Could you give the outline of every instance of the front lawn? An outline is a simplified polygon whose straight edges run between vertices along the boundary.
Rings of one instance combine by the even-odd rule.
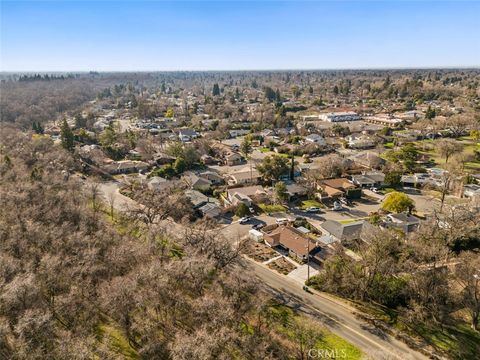
[[[325,205],[318,201],[313,199],[311,200],[306,200],[301,202],[300,208],[304,210],[311,207],[316,207],[324,209],[325,207]]]
[[[277,204],[269,205],[261,203],[258,206],[262,211],[266,213],[283,212],[287,210],[285,206]]]

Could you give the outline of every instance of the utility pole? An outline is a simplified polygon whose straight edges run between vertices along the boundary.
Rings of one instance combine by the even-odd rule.
[[[310,268],[309,264],[310,260],[310,248],[309,243],[310,245],[310,240],[307,236],[307,282],[309,281],[310,275]]]

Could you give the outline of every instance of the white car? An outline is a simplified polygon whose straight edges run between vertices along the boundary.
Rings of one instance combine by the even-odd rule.
[[[247,216],[240,218],[239,221],[240,224],[244,224],[248,223],[251,219],[251,217]]]
[[[306,212],[311,213],[317,213],[321,211],[321,209],[317,207],[310,207],[306,209]]]

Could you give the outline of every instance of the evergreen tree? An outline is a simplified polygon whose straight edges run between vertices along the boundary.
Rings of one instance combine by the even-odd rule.
[[[212,95],[215,96],[216,96],[220,95],[220,89],[218,83],[215,83],[213,86]]]
[[[61,142],[63,147],[69,151],[73,152],[74,146],[74,135],[66,120],[67,119],[64,119],[61,128]]]

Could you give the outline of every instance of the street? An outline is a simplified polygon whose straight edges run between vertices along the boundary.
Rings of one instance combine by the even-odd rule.
[[[261,283],[265,285],[265,289],[283,302],[294,309],[318,320],[331,331],[359,348],[373,359],[386,358],[403,359],[428,359],[425,356],[411,349],[405,344],[384,333],[380,330],[355,316],[355,310],[341,301],[328,297],[317,292],[310,294],[303,291],[300,283],[294,279],[279,274],[269,269],[265,265],[259,264],[249,259],[243,259],[241,264],[252,270]],[[124,211],[130,207],[138,205],[131,199],[119,193],[119,182],[107,182],[100,184],[99,189],[106,199],[113,195],[115,197],[114,208],[120,211]],[[233,242],[245,236],[251,228],[251,224],[241,225],[237,221],[223,227],[219,232],[227,239]],[[258,219],[268,224],[274,223],[274,219],[267,215],[259,215]],[[179,224],[168,221],[169,226],[174,226],[178,235],[184,228]]]

